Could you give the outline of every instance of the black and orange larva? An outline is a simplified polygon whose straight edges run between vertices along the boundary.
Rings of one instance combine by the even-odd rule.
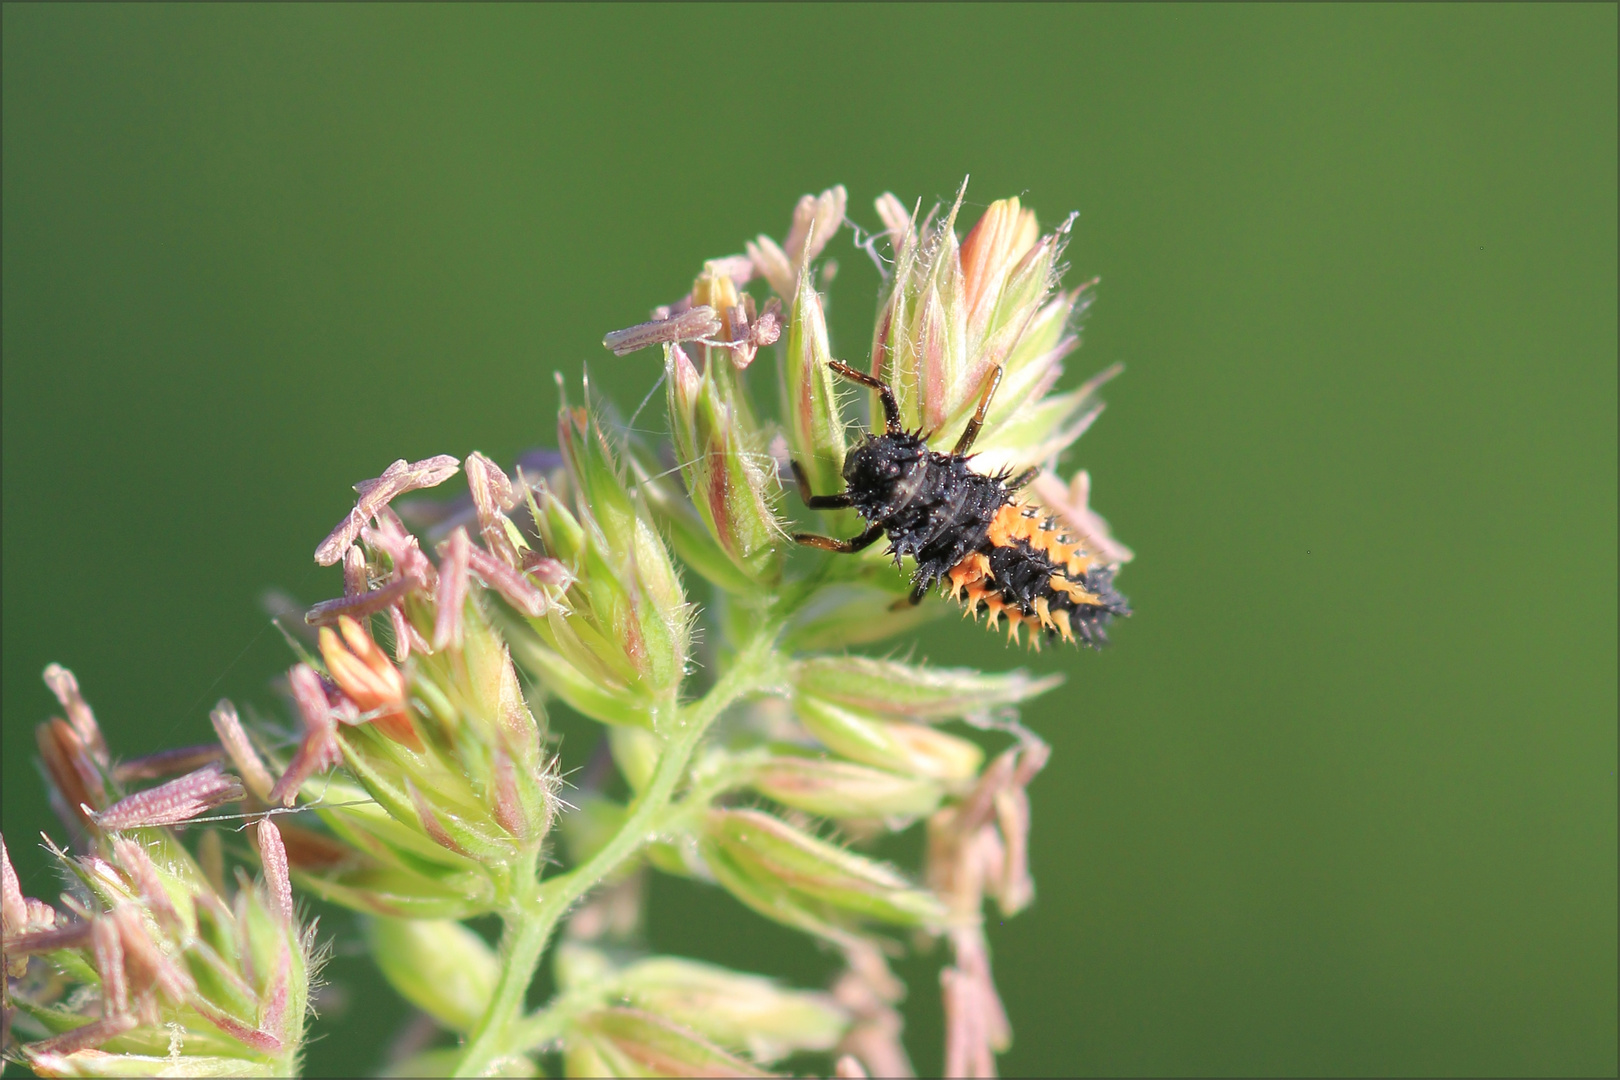
[[[1015,494],[1037,473],[1033,468],[1008,481],[1011,474],[983,475],[969,468],[969,454],[1002,373],[999,367],[990,373],[974,414],[951,454],[930,451],[922,434],[903,430],[893,393],[879,380],[834,361],[830,365],[838,375],[878,391],[887,420],[883,434],[869,434],[847,454],[843,472],[847,491],[834,495],[813,495],[798,463],[793,466],[802,498],[810,508],[853,508],[871,524],[861,535],[845,541],[812,534],[794,534],[797,542],[842,554],[860,551],[887,534],[896,562],[908,554],[916,559],[911,602],[917,604],[936,583],[975,616],[984,609],[992,627],[1005,615],[1014,640],[1022,623],[1031,623],[1033,644],[1041,631],[1096,647],[1107,639],[1102,627],[1114,616],[1130,615],[1127,602],[1112,586],[1113,571],[1063,532],[1060,525]]]

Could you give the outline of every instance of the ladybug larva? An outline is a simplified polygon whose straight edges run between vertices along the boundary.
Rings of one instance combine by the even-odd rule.
[[[803,533],[793,535],[799,543],[838,553],[857,553],[886,535],[897,562],[908,554],[916,559],[910,602],[918,604],[936,583],[976,617],[983,609],[992,628],[1007,617],[1010,638],[1017,640],[1021,624],[1031,623],[1033,644],[1041,631],[1095,647],[1107,640],[1103,627],[1112,617],[1131,614],[1125,598],[1112,588],[1113,571],[1062,531],[1060,524],[1017,496],[1038,470],[985,476],[970,469],[970,452],[1002,373],[998,366],[989,373],[974,415],[950,454],[929,450],[923,433],[904,431],[892,390],[878,379],[833,360],[829,366],[840,376],[878,392],[887,421],[882,434],[869,434],[848,452],[842,473],[847,490],[835,495],[812,495],[802,467],[792,463],[800,494],[811,509],[854,508],[870,525],[858,536],[845,540]]]

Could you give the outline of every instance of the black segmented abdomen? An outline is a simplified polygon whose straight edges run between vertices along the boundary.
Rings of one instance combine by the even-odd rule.
[[[1025,621],[1092,645],[1103,641],[1102,625],[1115,615],[1130,614],[1125,599],[1112,589],[1112,569],[1098,564],[1058,530],[1052,518],[1040,520],[1037,510],[1016,503],[1002,476],[986,476],[969,469],[967,457],[932,452],[915,433],[895,433],[871,437],[851,450],[843,470],[852,504],[865,519],[883,528],[897,561],[908,554],[916,559],[913,586],[923,590],[946,578],[952,595],[965,594],[970,611],[983,604],[995,621],[1004,613],[1014,628]]]

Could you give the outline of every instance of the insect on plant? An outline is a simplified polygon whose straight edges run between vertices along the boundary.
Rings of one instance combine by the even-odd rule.
[[[916,560],[909,603],[917,605],[937,581],[976,618],[982,606],[992,628],[1005,613],[1014,639],[1023,621],[1032,623],[1031,644],[1038,646],[1040,632],[1096,647],[1107,639],[1102,626],[1112,617],[1130,614],[1125,598],[1112,588],[1113,571],[1062,529],[1057,518],[1021,501],[1017,495],[1039,472],[1034,466],[1013,477],[1010,468],[989,476],[970,469],[970,453],[1004,372],[1000,364],[990,369],[971,419],[950,453],[929,450],[931,435],[903,430],[894,392],[882,381],[833,360],[828,366],[840,376],[877,392],[885,419],[884,433],[867,437],[848,454],[842,474],[848,490],[834,495],[813,495],[802,465],[792,463],[802,501],[812,509],[854,508],[871,525],[859,535],[846,541],[808,533],[795,533],[795,542],[837,553],[857,553],[887,534],[897,563],[907,555]]]

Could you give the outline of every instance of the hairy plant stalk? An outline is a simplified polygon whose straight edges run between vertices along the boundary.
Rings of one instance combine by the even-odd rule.
[[[535,1030],[544,1042],[547,1024],[517,1025],[523,1001],[545,947],[563,914],[641,848],[661,825],[693,754],[712,723],[731,703],[769,683],[775,674],[771,635],[761,635],[703,698],[679,711],[649,787],[636,798],[628,818],[608,843],[582,865],[533,888],[514,901],[512,912],[504,916],[506,928],[500,952],[502,972],[494,995],[457,1068],[456,1076],[483,1076],[499,1057],[532,1049]]]

